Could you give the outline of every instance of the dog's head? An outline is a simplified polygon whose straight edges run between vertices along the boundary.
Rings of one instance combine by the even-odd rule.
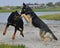
[[[30,22],[31,18],[31,15],[32,11],[30,7],[24,3],[23,2],[23,6],[21,11],[21,15],[25,18],[27,22]]]
[[[14,16],[22,16],[17,12],[19,11],[15,11],[14,14]]]
[[[22,9],[21,14],[29,14],[31,12],[31,8],[29,6],[24,3],[23,2],[23,6]]]
[[[21,18],[21,16],[17,11],[13,11],[15,12],[12,12],[8,18],[9,19],[17,20],[17,19]]]
[[[17,12],[19,11],[15,11],[14,14],[14,19],[16,20],[21,18],[21,15]]]

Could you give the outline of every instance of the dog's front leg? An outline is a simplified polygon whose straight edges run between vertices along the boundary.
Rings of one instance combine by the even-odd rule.
[[[14,40],[16,35],[17,29],[15,27],[15,31],[13,35],[12,36],[13,41]]]
[[[19,28],[20,34],[20,36],[21,34],[23,38],[24,37],[23,30],[24,29]]]
[[[9,24],[7,24],[4,30],[3,34],[4,36],[7,32],[7,30],[9,26]]]

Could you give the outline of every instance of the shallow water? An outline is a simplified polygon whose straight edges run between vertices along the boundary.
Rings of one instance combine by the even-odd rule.
[[[24,32],[23,30],[24,36],[24,38],[21,36],[19,31],[17,31],[15,40],[13,40],[11,39],[14,32],[14,27],[10,26],[7,31],[7,33],[4,37],[2,34],[6,25],[7,24],[3,24],[1,23],[6,23],[7,21],[7,19],[10,13],[0,13],[0,44],[7,44],[16,45],[20,45],[21,44],[26,45],[27,48],[60,48],[60,21],[52,20],[42,20],[47,24],[48,24],[49,27],[53,32],[58,39],[58,41],[54,41],[54,40],[50,42],[46,43],[43,43],[43,42],[40,37],[39,34],[40,30],[39,29],[29,25],[30,26],[26,25],[24,27]],[[26,22],[23,18],[25,25],[26,23]],[[54,27],[54,25],[55,25],[55,26]]]
[[[14,32],[14,27],[10,26],[7,31],[7,33],[4,37],[3,35],[4,34],[2,34],[4,29],[6,25],[2,24],[0,24],[0,44],[6,44],[15,45],[19,45],[23,44],[24,45],[28,48],[60,48],[60,25],[55,27],[56,26],[51,25],[53,26],[50,25],[49,27],[53,32],[58,39],[56,42],[55,40],[48,42],[43,42],[41,39],[39,34],[40,30],[39,29],[32,26],[27,26],[29,25],[24,26],[24,32],[23,30],[24,36],[24,37],[21,36],[19,31],[17,31],[15,40],[12,40],[12,36]]]
[[[9,17],[10,13],[0,13],[0,23],[7,23],[7,18]],[[50,14],[53,14],[60,13],[60,12],[35,12],[38,16]],[[60,24],[60,21],[52,20],[42,20],[47,24]],[[25,23],[26,24],[27,23],[23,17],[24,24]]]

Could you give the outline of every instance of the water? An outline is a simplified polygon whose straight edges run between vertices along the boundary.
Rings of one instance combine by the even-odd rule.
[[[45,15],[54,14],[60,14],[60,12],[34,12],[39,16]]]
[[[0,13],[0,23],[7,23],[7,19],[11,13]],[[60,12],[35,12],[37,15],[38,16],[50,14],[57,14],[55,13],[59,14]],[[49,20],[42,20],[47,24],[60,24],[60,21],[59,21],[51,20],[53,21]],[[26,25],[26,22],[23,18],[23,20]]]
[[[7,19],[10,14],[11,13],[0,13],[0,23],[6,23],[7,21]]]

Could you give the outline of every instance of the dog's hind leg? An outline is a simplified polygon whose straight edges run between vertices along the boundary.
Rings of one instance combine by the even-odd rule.
[[[16,27],[13,35],[12,38],[14,40],[16,35],[17,29]]]
[[[52,32],[47,32],[41,29],[40,32],[41,39],[45,42],[50,41],[52,41],[53,37],[56,41],[57,39]]]
[[[21,34],[23,38],[24,37],[23,30],[24,29],[19,28],[20,34],[20,36]]]
[[[4,30],[3,35],[5,35],[9,26],[9,24],[7,24]]]
[[[40,32],[40,36],[43,41],[44,41],[45,37],[44,38],[45,33],[41,28]]]

